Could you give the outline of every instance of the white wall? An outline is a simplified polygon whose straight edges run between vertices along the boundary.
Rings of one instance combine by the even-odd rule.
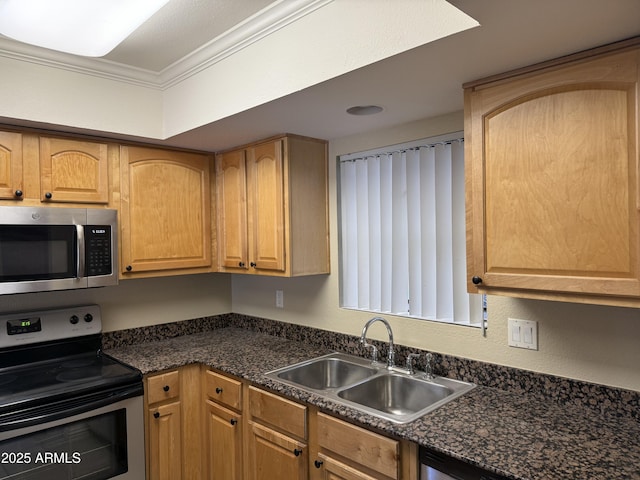
[[[193,275],[121,281],[117,286],[79,290],[0,296],[0,314],[9,312],[45,309],[87,304],[100,304],[103,321],[103,328],[105,332],[165,323],[231,312],[231,284],[229,276],[221,274],[200,274]]]
[[[640,391],[640,349],[637,342],[640,337],[640,314],[636,309],[581,305],[490,296],[488,300],[489,328],[485,339],[478,329],[388,316],[397,343],[483,361]],[[461,112],[435,119],[416,122],[391,129],[331,141],[329,151],[331,241],[331,275],[291,279],[262,278],[236,275],[232,281],[233,296],[232,307],[233,312],[263,317],[351,334],[359,335],[364,324],[373,314],[339,309],[337,223],[335,176],[337,155],[374,148],[451,132],[463,130],[463,117]],[[508,317],[538,321],[539,352],[507,347],[507,321]],[[284,309],[275,309],[275,292],[279,289],[284,291]],[[386,339],[386,332],[382,326],[375,325],[370,332],[375,338]]]
[[[30,61],[23,61],[0,55],[0,116],[10,118],[90,129],[106,133],[123,133],[153,138],[162,138],[162,95],[160,90],[148,88],[85,73],[69,70],[58,64],[50,66]]]

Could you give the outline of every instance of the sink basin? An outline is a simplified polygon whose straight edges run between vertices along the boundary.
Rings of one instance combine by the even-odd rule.
[[[372,366],[370,361],[362,358],[340,353],[334,353],[269,372],[266,375],[274,380],[320,395],[336,403],[397,423],[407,423],[441,406],[474,388],[474,384],[437,376],[428,381],[421,373],[409,374],[399,368],[387,369],[384,365]]]
[[[412,414],[421,410],[427,405],[431,405],[446,398],[453,393],[451,389],[441,385],[417,380],[404,376],[391,374],[376,377],[370,380],[345,389],[337,393],[340,398],[383,412],[395,415],[403,415]]]
[[[396,422],[409,422],[444,404],[471,389],[474,385],[445,378],[437,377],[432,381],[417,377],[389,372],[359,383],[355,385],[337,392],[338,397],[347,402],[353,403],[371,413]]]
[[[377,373],[377,369],[372,367],[355,363],[346,359],[341,354],[336,354],[318,358],[280,370],[275,376],[281,380],[304,386],[316,390],[322,390],[333,389],[356,383]]]

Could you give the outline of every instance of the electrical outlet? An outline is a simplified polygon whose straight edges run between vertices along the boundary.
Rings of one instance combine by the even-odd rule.
[[[277,308],[284,308],[284,301],[283,294],[283,290],[276,290],[276,295],[275,304]]]
[[[537,322],[535,321],[508,318],[508,345],[514,347],[534,350],[538,350]]]

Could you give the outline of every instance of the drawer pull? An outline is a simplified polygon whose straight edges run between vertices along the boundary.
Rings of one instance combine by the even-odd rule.
[[[296,457],[301,455],[302,454],[302,450],[300,449],[294,449],[293,452]]]
[[[323,461],[319,460],[315,460],[314,463],[315,467],[319,469],[323,465]]]
[[[164,393],[165,392],[168,392],[170,390],[170,386],[169,385],[165,385],[163,388]]]
[[[237,419],[232,418],[230,421],[230,424],[234,426],[238,423]]]
[[[160,417],[160,414],[157,410],[153,415],[156,419]]]
[[[215,391],[217,394],[221,394],[223,391],[223,389],[219,387],[216,387]]]

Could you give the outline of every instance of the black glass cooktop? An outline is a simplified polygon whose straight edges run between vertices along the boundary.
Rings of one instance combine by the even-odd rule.
[[[86,353],[4,368],[0,368],[0,412],[14,410],[18,405],[49,402],[55,398],[70,398],[88,391],[98,391],[132,383],[141,382],[141,375],[139,371],[123,364],[106,355],[94,352]]]

